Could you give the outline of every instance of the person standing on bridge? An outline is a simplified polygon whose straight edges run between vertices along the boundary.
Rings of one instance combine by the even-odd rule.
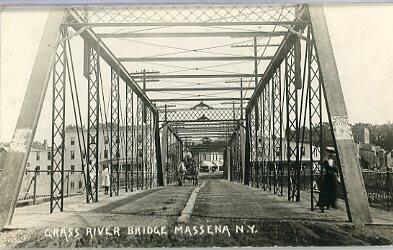
[[[107,166],[104,166],[104,168],[102,172],[102,186],[104,187],[105,191],[105,195],[108,195],[109,194],[110,180],[110,174]]]
[[[337,208],[338,184],[339,184],[338,171],[338,167],[335,165],[334,158],[335,153],[334,148],[328,147],[326,148],[327,154],[327,159],[323,160],[322,167],[324,171],[324,175],[321,180],[320,187],[320,193],[318,205],[321,209],[325,206],[328,210],[331,206],[333,208]]]

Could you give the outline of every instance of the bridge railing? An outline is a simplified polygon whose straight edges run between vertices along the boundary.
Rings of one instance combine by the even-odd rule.
[[[393,207],[392,202],[393,204],[393,173],[384,171],[385,172],[379,171],[363,171],[363,176],[368,198],[370,205],[376,207],[390,211]]]
[[[390,211],[393,206],[393,172],[363,170],[362,173],[370,206]],[[299,179],[301,192],[305,191],[309,192],[312,190],[314,191],[316,200],[318,199],[319,190],[318,183],[322,174],[320,170],[315,170],[311,176],[310,168],[311,161],[303,161],[300,166],[300,174]],[[258,176],[259,180],[252,180],[256,183],[261,183],[260,188],[267,191],[273,191],[277,180],[282,181],[282,187],[288,188],[288,183],[284,180],[288,180],[288,172],[284,170],[282,176],[276,176],[274,163],[270,161],[265,164],[267,170],[260,172],[266,174]],[[263,166],[262,162],[250,162],[254,166]],[[339,187],[339,198],[343,199],[342,189]],[[288,167],[286,162],[281,162],[284,169]]]
[[[51,194],[50,190],[51,178],[51,170],[26,170],[22,183],[18,198],[18,203],[20,204],[29,201],[34,205],[38,199],[49,199]],[[73,195],[82,194],[85,188],[82,171],[75,171],[67,170],[63,172],[65,177],[64,188],[64,197],[68,197]]]

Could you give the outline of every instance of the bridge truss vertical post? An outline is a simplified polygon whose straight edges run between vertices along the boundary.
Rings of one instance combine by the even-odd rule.
[[[307,45],[308,74],[307,85],[309,96],[308,94],[309,122],[310,154],[310,184],[311,206],[311,210],[315,209],[318,198],[315,192],[318,187],[317,184],[316,174],[322,175],[322,157],[323,147],[322,134],[323,130],[322,117],[322,82],[320,78],[320,74],[315,47],[315,43],[312,37],[310,37],[312,33],[311,26],[308,29],[308,37],[310,40]]]
[[[338,160],[346,205],[349,220],[357,224],[368,223],[372,221],[366,192],[362,175],[359,161],[356,156],[356,148],[353,139],[351,128],[349,124],[347,111],[336,64],[323,8],[321,5],[308,6],[310,22],[312,28],[319,68],[321,77],[323,81],[323,90],[327,108],[329,121],[333,132],[334,144],[338,156]]]
[[[126,167],[126,192],[131,191],[132,193],[133,189],[133,174],[134,170],[133,168],[134,164],[133,159],[134,154],[132,153],[134,152],[133,147],[134,140],[133,133],[134,129],[133,118],[133,106],[134,100],[133,102],[134,97],[133,92],[131,86],[127,85],[126,86],[126,132],[126,139],[125,146],[126,150],[125,155],[126,161],[125,159]]]
[[[255,186],[255,180],[256,174],[255,170],[256,156],[257,145],[256,144],[256,120],[257,116],[255,112],[255,107],[250,113],[250,160],[250,174],[249,179],[250,177],[251,186]]]
[[[285,68],[286,104],[286,129],[285,131],[286,145],[287,171],[288,175],[287,183],[288,187],[288,200],[299,202],[300,200],[300,175],[299,152],[299,145],[298,100],[298,93],[297,72],[296,68],[297,60],[301,59],[297,57],[296,50],[297,50],[296,45],[299,42],[295,42],[289,51],[285,59]]]
[[[252,127],[251,120],[251,112],[246,112],[245,117],[245,123],[246,121],[245,130],[245,139],[244,144],[242,145],[242,149],[244,145],[244,171],[243,181],[244,185],[249,185],[250,183],[251,162],[251,143],[250,145],[251,139],[251,125]]]
[[[100,101],[99,88],[100,76],[99,55],[95,49],[91,46],[88,46],[88,53],[86,53],[88,57],[88,112],[87,137],[88,135],[87,146],[86,158],[87,184],[86,188],[87,194],[87,203],[93,202],[98,202],[98,184],[99,148],[98,144],[99,140],[99,134],[100,126],[99,122],[100,106]]]
[[[120,180],[120,174],[119,170],[120,166],[120,119],[119,111],[120,113],[119,86],[119,75],[116,70],[112,68],[111,71],[111,99],[110,97],[111,105],[111,113],[110,136],[110,180],[110,196],[119,196]]]
[[[161,150],[163,166],[163,174],[166,186],[167,185],[169,184],[169,165],[168,167],[169,161],[168,155],[169,143],[170,143],[168,133],[168,124],[165,124],[162,129],[162,133],[161,142],[162,148]],[[164,123],[166,122],[165,120]]]
[[[151,129],[152,121],[152,115],[150,111],[151,110],[146,110],[146,141],[145,139],[146,147],[146,185],[145,183],[146,188],[151,188],[152,181],[151,177],[152,177],[152,151],[152,127]]]
[[[147,139],[147,127],[146,118],[147,118],[145,110],[145,105],[143,101],[141,101],[142,108],[141,135],[141,141],[142,157],[142,161],[141,180],[141,189],[147,188],[146,183],[146,179],[147,173],[146,175],[147,165]]]
[[[263,143],[262,141],[263,147],[263,164],[265,183],[265,191],[267,188],[270,192],[272,189],[272,174],[271,170],[272,170],[270,162],[270,152],[271,144],[270,140],[271,128],[271,123],[270,116],[271,118],[270,102],[271,94],[270,96],[269,84],[267,84],[263,91],[261,96],[262,102],[262,137]]]
[[[137,166],[136,173],[136,189],[139,190],[140,188],[140,177],[141,173],[140,172],[142,164],[142,159],[141,155],[142,151],[142,123],[142,102],[139,97],[136,100],[136,146],[135,144],[136,152],[136,168]]]
[[[64,152],[65,144],[64,140],[65,118],[65,99],[66,97],[65,92],[67,64],[66,63],[67,60],[66,41],[59,43],[55,51],[55,60],[52,71],[52,131],[51,138],[52,136],[51,155],[51,168],[50,175],[51,179],[50,188],[50,213],[53,213],[57,209],[61,212],[63,209],[64,187]],[[61,32],[63,39],[66,35],[65,28],[61,28]]]
[[[272,127],[272,131],[271,135],[272,139],[272,148],[271,152],[272,154],[271,158],[273,166],[274,171],[274,193],[281,195],[283,194],[283,178],[284,170],[282,162],[283,158],[282,159],[283,154],[282,153],[283,149],[282,134],[283,123],[282,114],[282,99],[281,76],[281,66],[275,72],[271,81],[271,92],[272,90],[271,104],[272,108],[271,109]]]
[[[159,123],[159,114],[158,112],[154,113],[152,111],[153,119],[152,123],[153,121],[154,140],[155,154],[156,166],[156,170],[157,186],[163,186],[164,184],[163,165],[163,160],[161,150],[160,136]]]

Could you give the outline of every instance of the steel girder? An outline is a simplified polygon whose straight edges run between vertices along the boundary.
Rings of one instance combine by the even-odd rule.
[[[307,81],[308,85],[308,93],[309,123],[310,133],[309,137],[310,141],[310,183],[311,205],[311,210],[314,210],[318,201],[315,191],[319,189],[317,183],[319,176],[322,176],[322,150],[323,146],[322,135],[323,128],[322,119],[322,82],[320,77],[320,73],[318,65],[318,60],[315,47],[315,42],[313,38],[310,38],[312,42],[307,43],[308,63],[308,77]],[[308,32],[308,38],[312,33],[312,28],[310,25]]]
[[[171,62],[192,61],[204,61],[202,62],[209,61],[255,61],[266,60],[270,60],[274,57],[268,56],[234,56],[216,57],[211,56],[207,57],[122,57],[117,59],[122,62],[164,62],[168,61]]]
[[[119,7],[114,6],[96,6],[92,8],[81,8],[75,9],[84,20],[87,25],[96,26],[113,26],[117,25],[124,26],[207,26],[234,25],[278,25],[280,24],[289,25],[296,21],[296,16],[295,5],[257,5],[253,4],[219,5],[212,4],[206,5],[194,4],[192,5],[173,5],[169,8],[165,6],[143,5],[138,5],[127,7],[123,6]],[[69,25],[80,27],[81,25],[70,23]]]
[[[131,87],[127,85],[126,88],[126,147],[126,185],[126,192],[131,191],[132,193],[134,186],[133,188],[134,180],[134,130],[134,95]]]
[[[287,166],[288,182],[288,200],[299,202],[300,200],[300,186],[299,141],[299,128],[298,89],[297,75],[301,73],[296,71],[296,64],[300,62],[300,58],[296,56],[295,50],[300,49],[296,47],[298,43],[296,41],[292,48],[288,52],[287,56],[285,59],[285,64],[286,108],[286,128],[285,132],[286,144],[286,156],[288,164]]]
[[[118,196],[120,187],[120,160],[119,162],[120,154],[120,103],[119,80],[119,75],[113,67],[111,70],[111,113],[110,136],[110,182],[110,196]]]
[[[50,176],[51,174],[50,195],[50,214],[56,210],[63,211],[64,185],[64,149],[65,144],[64,140],[65,116],[65,92],[67,64],[66,65],[67,57],[67,50],[66,52],[67,45],[65,41],[58,44],[55,53],[55,60],[52,71],[52,132],[51,161],[51,169]],[[66,33],[64,29],[61,29],[62,37],[65,37]]]
[[[87,138],[86,167],[87,175],[86,198],[88,203],[91,202],[98,202],[98,195],[99,151],[98,145],[99,141],[99,132],[100,126],[99,122],[100,108],[100,83],[100,75],[99,56],[96,50],[92,46],[87,46],[88,64],[88,109]]]
[[[186,122],[199,121],[231,121],[240,119],[240,109],[178,109],[170,112],[166,112],[160,113],[159,118],[160,116],[160,121],[177,122],[182,122],[182,121]]]
[[[240,131],[236,130],[233,135],[230,146],[231,162],[231,169],[232,179],[242,184],[244,176],[243,178],[242,163],[241,165],[242,160],[240,146]]]
[[[263,161],[262,163],[264,172],[265,180],[265,188],[271,191],[272,189],[272,173],[271,168],[269,162],[270,158],[271,144],[271,123],[270,118],[271,120],[270,100],[271,96],[269,90],[269,83],[262,93],[261,97],[262,101],[262,120],[263,118],[262,125],[262,133],[263,153],[262,157]]]
[[[283,181],[284,168],[282,162],[282,153],[283,143],[281,139],[283,135],[282,130],[283,130],[282,107],[282,103],[281,70],[279,67],[273,76],[271,83],[272,95],[271,106],[272,104],[272,112],[273,112],[271,116],[272,120],[272,153],[271,158],[273,166],[274,176],[274,193],[276,194],[283,195]]]
[[[138,99],[137,97],[137,113],[136,111],[137,117],[137,123],[136,150],[137,153],[136,160],[137,169],[136,174],[137,182],[136,180],[137,189],[143,189],[143,185],[144,159],[144,146],[143,148],[145,138],[144,137],[143,113],[143,106],[142,102],[139,97]]]
[[[256,137],[257,125],[256,118],[258,117],[258,113],[257,115],[254,108],[250,115],[251,124],[250,133],[251,156],[250,181],[252,186],[256,186],[256,171],[257,153],[258,148],[257,145],[257,135]]]
[[[185,38],[194,37],[229,37],[233,38],[250,37],[271,37],[284,36],[286,33],[286,31],[280,31],[266,32],[262,31],[248,32],[237,31],[233,32],[167,32],[163,33],[145,32],[140,32],[134,33],[136,32],[114,33],[101,33],[97,34],[98,37],[103,38],[156,38],[177,37],[187,37]]]

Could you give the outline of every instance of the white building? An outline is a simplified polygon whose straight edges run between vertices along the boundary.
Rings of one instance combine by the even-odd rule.
[[[34,142],[31,148],[29,156],[27,161],[26,170],[33,170],[31,171],[38,170],[36,171],[44,170],[48,171],[48,174],[51,169],[51,147],[48,146],[47,139],[42,142],[44,143]]]

